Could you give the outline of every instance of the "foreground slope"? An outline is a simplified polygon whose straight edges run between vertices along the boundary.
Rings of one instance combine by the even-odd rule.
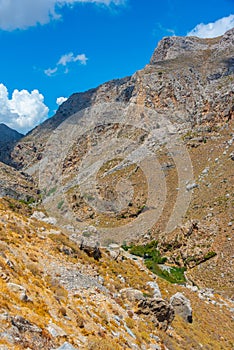
[[[219,295],[211,295],[205,290],[198,290],[171,284],[156,277],[145,269],[140,259],[134,260],[122,250],[118,258],[112,252],[102,250],[102,256],[98,262],[87,255],[59,229],[43,221],[32,218],[32,209],[24,205],[19,206],[15,201],[0,200],[0,236],[1,240],[0,267],[0,316],[1,320],[0,333],[0,343],[3,349],[57,349],[64,343],[77,349],[195,349],[232,349],[231,304]],[[158,310],[157,316],[159,321],[152,322],[151,315],[155,310],[145,310],[145,314],[140,312],[137,306],[141,298],[152,300],[153,291],[147,284],[151,281],[157,282],[164,299],[168,299],[177,292],[182,292],[191,302],[193,313],[193,323],[188,323],[177,313],[170,327],[166,330],[165,316],[162,308]]]

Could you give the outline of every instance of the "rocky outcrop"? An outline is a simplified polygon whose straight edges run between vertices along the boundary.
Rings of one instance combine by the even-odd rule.
[[[83,240],[80,245],[80,250],[84,251],[89,257],[93,257],[96,261],[100,261],[99,260],[102,256],[101,252],[98,246],[99,245],[91,246],[87,245],[83,243]]]
[[[19,200],[24,200],[25,202],[36,201],[38,200],[39,191],[37,189],[35,183],[32,178],[28,174],[21,172],[16,171],[15,169],[5,164],[0,162],[0,197],[10,197]]]
[[[11,319],[12,325],[16,327],[20,332],[26,332],[26,331],[38,333],[42,333],[42,329],[41,329],[37,326],[26,319],[20,316],[16,316]]]
[[[189,299],[188,299],[181,293],[179,292],[177,293],[171,297],[170,302],[170,303],[174,310],[176,314],[180,315],[184,320],[186,322],[191,323],[193,322],[192,311],[191,305]]]
[[[137,314],[141,314],[147,316],[151,321],[155,323],[156,326],[162,329],[166,330],[168,327],[172,322],[174,318],[174,311],[170,304],[165,300],[160,298],[145,298],[138,303],[138,307]]]
[[[187,57],[192,59],[191,55],[193,56],[202,55],[205,53],[202,51],[212,50],[220,51],[227,50],[232,50],[234,43],[234,28],[225,33],[222,37],[218,37],[210,39],[204,39],[190,36],[186,37],[175,37],[177,36],[163,38],[159,43],[149,63],[153,65],[168,60],[172,60],[181,57]]]

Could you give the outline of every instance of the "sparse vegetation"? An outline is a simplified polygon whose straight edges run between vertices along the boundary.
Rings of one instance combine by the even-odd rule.
[[[212,251],[208,252],[204,257],[204,259],[205,261],[211,259],[211,258],[216,256],[218,254],[216,252]]]
[[[182,268],[174,266],[170,266],[166,269],[161,268],[160,265],[165,264],[167,260],[167,257],[162,257],[158,249],[157,250],[158,243],[157,241],[153,241],[149,243],[144,245],[134,245],[128,246],[125,244],[121,246],[125,251],[129,251],[133,255],[138,256],[144,258],[144,262],[148,269],[159,276],[159,277],[163,278],[172,283],[184,284],[186,281],[184,274],[186,268]]]

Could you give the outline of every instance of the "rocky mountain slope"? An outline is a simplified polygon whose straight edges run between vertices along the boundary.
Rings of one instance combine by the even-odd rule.
[[[0,162],[0,197],[5,197],[5,196],[20,200],[27,202],[34,202],[38,201],[39,197],[39,190],[37,190],[35,183],[31,177],[27,173],[20,172],[13,168],[5,164]]]
[[[231,314],[233,310],[231,302],[208,289],[172,284],[163,279],[157,277],[144,267],[142,258],[137,258],[113,245],[106,250],[102,250],[98,260],[89,255],[73,240],[68,238],[64,231],[47,223],[41,214],[39,221],[38,214],[28,207],[12,200],[0,199],[0,315],[0,348],[5,349],[69,349],[104,349],[108,350],[117,349],[205,349],[209,350],[229,349],[233,348]]]
[[[23,136],[23,134],[21,134],[2,123],[0,123],[0,161],[7,163],[10,163],[10,156],[11,152],[13,149],[16,142],[20,140]]]
[[[67,118],[82,109],[105,102],[130,102],[153,109],[170,117],[170,120],[179,124],[189,123],[189,127],[205,123],[213,123],[230,120],[234,113],[233,107],[234,37],[234,30],[231,29],[224,36],[212,39],[201,39],[194,37],[173,37],[165,38],[160,42],[153,55],[149,64],[143,70],[136,72],[133,76],[109,82],[83,93],[75,93],[60,106],[54,117],[46,121],[27,135],[15,148],[12,154],[13,160],[17,167],[27,167],[40,159],[47,140],[52,131]]]
[[[16,144],[8,162],[19,170],[0,163],[0,197],[0,218],[0,349],[48,349],[67,350],[82,349],[197,350],[234,349],[233,335],[234,285],[233,277],[234,183],[234,28],[222,37],[211,39],[169,37],[161,40],[148,65],[131,77],[109,82],[87,92],[74,94],[60,106],[55,116],[33,130]],[[84,116],[91,127],[77,134]],[[132,112],[124,115],[125,105]],[[30,203],[30,197],[37,199],[35,204]],[[140,150],[134,154],[133,146]],[[131,158],[124,152],[130,150]],[[98,120],[92,126],[92,118]],[[85,108],[88,113],[79,112]],[[41,190],[39,198],[37,187]]]

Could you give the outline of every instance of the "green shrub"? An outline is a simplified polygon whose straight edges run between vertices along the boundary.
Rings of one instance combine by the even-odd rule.
[[[207,260],[208,260],[213,257],[217,255],[217,253],[213,251],[211,251],[207,253],[204,257],[205,262]]]
[[[170,271],[164,270],[158,265],[162,264],[166,264],[167,258],[161,256],[160,251],[157,249],[158,243],[157,241],[153,241],[149,243],[144,245],[134,245],[132,246],[122,245],[122,248],[127,251],[128,249],[131,254],[144,258],[144,261],[147,268],[154,273],[172,283],[184,284],[186,281],[184,274],[185,268],[176,267],[176,266],[169,267]]]
[[[58,203],[57,208],[60,209],[61,209],[64,203],[64,200],[62,200]]]
[[[184,284],[186,281],[186,277],[185,279],[184,273],[186,269],[185,268],[175,267],[176,266],[170,267],[170,272],[166,270],[162,270],[159,265],[151,261],[146,261],[146,263],[145,263],[147,267],[151,271],[160,277],[166,280],[171,283]]]

